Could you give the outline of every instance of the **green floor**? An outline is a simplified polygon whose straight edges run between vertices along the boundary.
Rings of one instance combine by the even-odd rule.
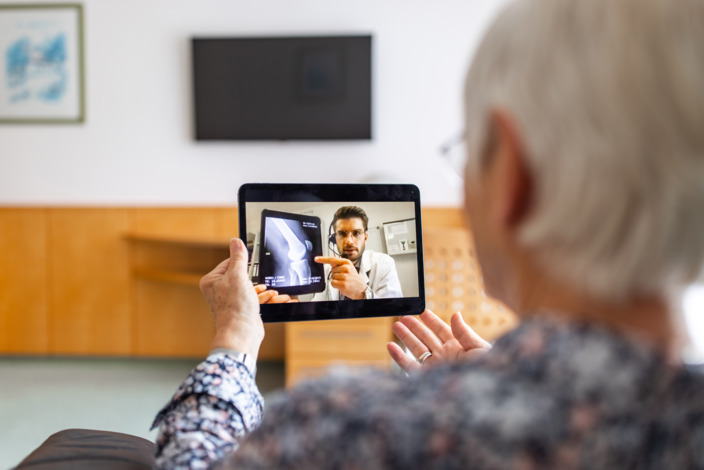
[[[154,440],[156,433],[148,431],[154,416],[168,399],[198,360],[91,359],[59,358],[22,358],[0,357],[0,466],[0,470],[13,467],[54,432],[69,428],[99,429],[127,433]],[[282,362],[263,362],[258,365],[257,381],[263,394],[282,388],[284,383],[284,370]]]

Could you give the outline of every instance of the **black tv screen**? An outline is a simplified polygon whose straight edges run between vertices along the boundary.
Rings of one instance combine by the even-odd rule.
[[[371,49],[373,38],[369,35],[352,36],[213,38],[193,38],[192,43],[194,82],[195,134],[197,140],[306,140],[371,139],[372,81]]]

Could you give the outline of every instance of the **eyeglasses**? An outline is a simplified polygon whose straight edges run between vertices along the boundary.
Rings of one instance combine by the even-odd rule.
[[[456,175],[463,177],[464,173],[467,155],[466,148],[466,136],[464,132],[461,132],[445,142],[439,149],[440,153],[445,161]]]
[[[335,232],[335,235],[337,239],[345,239],[351,234],[353,238],[357,239],[361,239],[363,236],[365,232],[364,230],[356,230],[349,232],[340,230],[340,231]]]

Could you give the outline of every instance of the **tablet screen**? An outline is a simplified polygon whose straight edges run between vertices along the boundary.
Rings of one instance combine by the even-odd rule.
[[[414,315],[422,312],[425,307],[419,190],[413,185],[314,185],[292,184],[245,184],[239,191],[240,236],[246,243],[250,254],[249,275],[252,283],[293,297],[295,303],[261,305],[262,319],[266,322],[385,316]]]

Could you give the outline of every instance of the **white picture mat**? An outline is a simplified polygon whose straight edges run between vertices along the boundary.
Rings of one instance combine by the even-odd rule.
[[[81,118],[82,110],[82,93],[80,27],[80,10],[76,7],[58,7],[56,8],[34,8],[0,9],[0,90],[0,119],[57,119],[76,120]],[[66,55],[61,69],[65,76],[65,88],[58,100],[46,100],[38,97],[37,91],[54,77],[54,71],[44,70],[37,63],[37,47],[60,34],[64,34]],[[32,76],[20,86],[12,86],[8,80],[8,64],[7,53],[9,48],[20,39],[27,39],[32,51],[30,56],[34,62],[29,65]],[[18,99],[19,94],[24,98]]]

